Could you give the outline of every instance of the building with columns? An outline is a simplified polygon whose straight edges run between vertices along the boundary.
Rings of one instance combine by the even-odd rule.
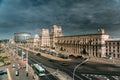
[[[105,47],[105,42],[109,37],[109,35],[105,33],[103,29],[99,29],[98,32],[99,33],[93,34],[77,35],[69,36],[65,36],[57,37],[57,42],[55,43],[56,45],[56,50],[58,51],[62,51],[69,54],[79,55],[83,54],[87,54],[91,57],[105,57],[106,50]]]
[[[109,55],[111,55],[115,58],[120,58],[120,39],[110,39],[108,33],[107,35],[105,31],[103,30],[105,29],[98,29],[98,32],[93,34],[76,35],[67,36],[63,36],[62,31],[62,30],[61,26],[53,25],[51,29],[51,33],[50,34],[48,29],[41,29],[40,33],[41,33],[39,37],[38,35],[34,38],[32,38],[27,40],[28,46],[35,46],[33,47],[37,46],[37,48],[46,48],[53,49],[59,52],[61,52],[65,54],[75,55],[77,56],[82,54],[83,56],[84,54],[89,56],[90,57],[105,57]]]

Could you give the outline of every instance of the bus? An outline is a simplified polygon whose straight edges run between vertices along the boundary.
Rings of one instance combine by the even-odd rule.
[[[32,67],[34,71],[34,73],[35,73],[39,76],[45,76],[45,69],[41,66],[38,64],[33,64]]]

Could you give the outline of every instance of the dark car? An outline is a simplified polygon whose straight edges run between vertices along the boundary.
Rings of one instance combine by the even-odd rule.
[[[0,74],[1,75],[5,74],[4,73],[1,69]]]
[[[41,56],[41,54],[39,53],[35,54],[38,56]]]
[[[7,71],[3,70],[0,70],[0,75],[7,74]]]

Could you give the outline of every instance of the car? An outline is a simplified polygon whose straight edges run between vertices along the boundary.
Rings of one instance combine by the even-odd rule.
[[[7,74],[7,71],[5,70],[0,70],[0,75]]]
[[[39,53],[35,54],[38,56],[41,56],[41,54]]]
[[[14,65],[13,63],[12,68],[15,68],[15,64]]]
[[[19,76],[19,71],[17,69],[15,72],[16,77],[17,76]]]
[[[4,72],[2,73],[7,74],[7,71],[5,70],[2,71]]]
[[[3,70],[0,70],[0,75],[3,75],[4,74]]]

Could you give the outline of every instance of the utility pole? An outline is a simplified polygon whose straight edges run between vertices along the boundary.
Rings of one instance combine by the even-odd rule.
[[[26,47],[26,52],[27,50],[26,55],[26,76],[28,76],[28,51]]]

